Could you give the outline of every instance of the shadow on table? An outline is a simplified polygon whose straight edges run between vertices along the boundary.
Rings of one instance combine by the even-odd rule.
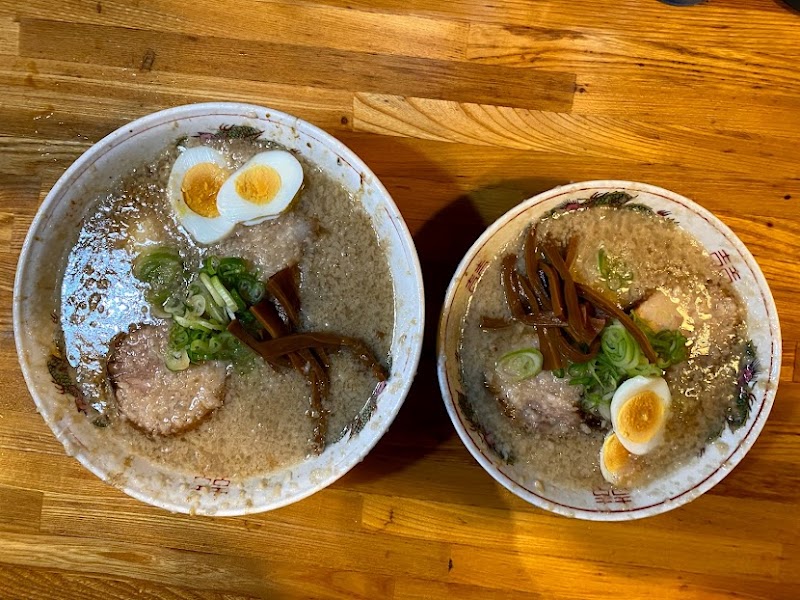
[[[443,405],[436,372],[436,340],[439,318],[448,284],[463,256],[488,225],[524,199],[565,182],[546,177],[502,180],[459,194],[454,180],[399,138],[382,138],[378,149],[370,144],[369,151],[392,153],[398,162],[406,161],[426,176],[432,190],[429,205],[452,189],[454,199],[437,211],[431,213],[413,235],[421,263],[425,288],[426,316],[424,340],[418,371],[408,396],[394,424],[362,464],[346,477],[345,484],[365,484],[383,479],[395,472],[403,470],[435,451],[446,442],[455,440],[456,434]],[[417,213],[426,203],[426,198],[420,196],[420,187],[426,187],[422,186],[388,186],[401,211],[413,205]],[[351,145],[359,153],[358,142]],[[368,151],[364,157],[370,163]]]
[[[797,14],[800,14],[800,0],[774,0],[775,4],[781,7]]]
[[[458,438],[443,405],[436,372],[436,338],[439,317],[447,287],[462,257],[491,222],[524,199],[564,182],[545,177],[500,181],[460,194],[453,178],[432,165],[401,139],[384,138],[365,142],[366,153],[350,140],[350,145],[370,163],[369,153],[392,153],[393,169],[406,167],[409,171],[422,172],[430,183],[404,180],[392,187],[392,178],[386,174],[390,190],[411,226],[423,271],[426,302],[425,334],[418,372],[404,405],[390,429],[364,461],[341,479],[335,486],[363,493],[397,498],[397,504],[390,512],[384,529],[375,533],[435,540],[451,547],[447,572],[458,581],[485,584],[477,574],[491,567],[493,571],[508,573],[511,588],[535,590],[538,574],[522,556],[530,539],[529,524],[534,520],[551,518],[505,492],[471,457]],[[418,517],[429,524],[425,531],[406,527]],[[432,504],[414,505],[414,500]],[[402,514],[412,520],[404,523]],[[392,522],[396,511],[398,523]],[[425,516],[425,510],[436,513]],[[451,189],[452,200],[447,202]]]
[[[396,471],[402,470],[431,453],[448,440],[455,440],[456,434],[444,407],[437,378],[436,341],[439,318],[447,288],[459,263],[472,244],[494,220],[521,201],[560,182],[531,179],[507,181],[482,187],[459,196],[429,218],[413,235],[421,263],[425,287],[426,315],[424,340],[418,371],[408,396],[394,424],[348,481],[363,483],[380,479]],[[395,195],[402,213],[402,193]],[[441,186],[442,182],[438,178],[436,185]]]

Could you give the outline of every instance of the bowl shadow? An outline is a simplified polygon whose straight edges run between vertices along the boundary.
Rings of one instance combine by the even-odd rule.
[[[453,200],[427,218],[416,231],[410,222],[422,269],[425,289],[426,319],[422,351],[417,374],[403,406],[394,423],[359,467],[343,477],[344,484],[375,482],[407,468],[445,445],[452,445],[473,462],[457,435],[444,406],[438,382],[436,344],[439,321],[447,288],[458,265],[471,246],[491,223],[525,199],[565,182],[534,178],[497,181],[454,196]],[[455,181],[437,170],[436,184],[455,188]],[[389,189],[403,211],[403,190]],[[425,167],[429,174],[433,167],[428,163]],[[417,161],[424,159],[415,155]]]

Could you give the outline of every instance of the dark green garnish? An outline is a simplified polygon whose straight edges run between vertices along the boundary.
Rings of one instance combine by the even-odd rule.
[[[168,299],[174,295],[185,285],[184,274],[184,266],[180,255],[176,249],[166,246],[156,246],[141,253],[133,262],[133,275],[148,286],[145,295],[146,300],[152,305],[160,308]]]
[[[671,366],[686,361],[688,357],[687,338],[681,334],[680,330],[663,330],[656,332],[644,321],[636,316],[635,312],[632,317],[634,322],[645,334],[659,357],[657,364],[661,369],[666,369]]]
[[[737,382],[736,394],[727,412],[726,419],[731,430],[735,430],[745,424],[750,414],[751,405],[754,399],[752,391],[759,368],[755,347],[752,341],[748,341],[745,345],[740,364]]]
[[[199,271],[191,275],[188,286],[183,263],[177,251],[168,247],[157,247],[143,253],[134,261],[133,274],[147,285],[146,298],[157,316],[172,320],[165,362],[171,370],[182,370],[193,364],[209,360],[231,360],[240,365],[252,353],[226,328],[232,319],[240,319],[244,325],[254,331],[260,329],[248,309],[262,299],[265,293],[265,286],[259,279],[257,271],[251,269],[243,259],[235,257],[207,257]]]
[[[601,248],[598,253],[598,268],[602,280],[611,291],[618,291],[627,287],[633,279],[633,275],[626,263],[619,259],[609,256],[604,248]]]
[[[582,405],[584,409],[603,415],[607,411],[614,393],[623,381],[634,376],[660,376],[663,369],[687,360],[686,339],[679,331],[666,330],[656,333],[639,320],[633,317],[647,337],[658,355],[658,360],[655,365],[649,361],[632,335],[620,322],[615,320],[602,331],[600,351],[596,357],[588,362],[571,364],[567,370],[572,385],[583,385]]]

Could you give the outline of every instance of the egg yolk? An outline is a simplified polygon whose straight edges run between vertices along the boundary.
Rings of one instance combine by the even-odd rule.
[[[279,173],[273,168],[262,165],[255,165],[247,170],[236,178],[235,187],[237,193],[243,198],[249,202],[261,205],[269,203],[275,196],[281,187],[281,178]]]
[[[657,432],[663,420],[664,414],[664,406],[657,394],[650,390],[644,390],[633,396],[621,407],[617,420],[617,428],[621,436],[635,443],[643,443],[649,441]]]
[[[602,459],[607,472],[617,475],[621,475],[628,470],[631,459],[631,454],[619,441],[616,434],[611,433],[606,439],[603,445],[602,454]]]
[[[190,168],[185,175],[181,187],[184,201],[191,210],[204,217],[211,218],[218,217],[220,213],[217,208],[216,200],[218,192],[227,177],[227,172],[222,168],[212,163],[200,163]]]

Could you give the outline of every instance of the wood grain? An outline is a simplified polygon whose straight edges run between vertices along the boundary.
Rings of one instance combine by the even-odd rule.
[[[332,49],[213,37],[155,32],[142,30],[31,19],[22,19],[20,23],[20,56],[34,58],[46,58],[57,55],[63,60],[132,68],[142,71],[175,71],[205,75],[217,74],[222,70],[238,79],[267,81],[292,85],[303,85],[410,95],[414,89],[429,97],[454,100],[474,98],[487,103],[504,103],[513,106],[567,111],[571,103],[575,78],[570,72],[522,71],[506,67],[490,68],[480,64],[400,57],[359,52],[346,52]]]
[[[558,112],[528,110],[471,103],[458,103],[430,99],[368,94],[356,94],[354,106],[354,128],[361,131],[467,144],[487,145],[554,153],[580,154],[601,158],[614,158],[627,161],[656,162],[688,167],[709,160],[726,170],[759,170],[771,165],[791,171],[795,166],[791,154],[792,140],[780,141],[753,136],[742,137],[717,131],[704,131],[701,122],[692,127],[658,124],[626,119],[566,114]]]
[[[2,134],[79,143],[98,140],[111,130],[146,112],[186,103],[231,99],[229,88],[235,84],[238,101],[267,104],[282,109],[330,128],[347,128],[352,118],[352,94],[345,91],[311,87],[301,87],[242,80],[228,80],[223,77],[136,71],[115,67],[101,67],[43,59],[23,59],[15,58],[5,70],[0,63],[0,76],[9,101],[0,105]]]
[[[464,59],[470,24],[462,21],[426,18],[411,14],[397,14],[391,20],[374,13],[350,10],[346,7],[331,7],[303,4],[241,0],[232,4],[225,4],[212,0],[199,0],[193,4],[193,10],[187,11],[182,5],[155,0],[145,0],[135,3],[105,0],[98,12],[96,3],[72,0],[55,5],[46,1],[27,2],[18,15],[59,21],[114,26],[123,19],[126,27],[201,36],[227,37],[234,31],[237,40],[259,41],[336,49],[441,59]],[[262,18],[253,18],[253,14],[262,14]]]
[[[0,598],[16,600],[128,598],[151,600],[353,599],[438,600],[668,598],[721,600],[732,597],[769,600],[800,598],[800,321],[800,153],[800,16],[776,0],[711,0],[691,8],[675,8],[654,0],[557,1],[553,0],[193,0],[61,0],[0,0]],[[334,485],[303,501],[267,514],[218,519],[174,515],[141,503],[104,484],[64,451],[38,414],[25,386],[15,355],[11,316],[12,283],[24,237],[42,198],[71,162],[105,134],[139,116],[180,103],[238,99],[295,114],[330,131],[363,158],[393,195],[414,236],[425,274],[429,332],[417,378],[396,423],[364,461]],[[578,522],[540,511],[507,492],[481,469],[458,440],[443,407],[436,382],[433,334],[447,283],[462,255],[488,224],[525,198],[559,184],[590,179],[631,179],[666,187],[695,200],[719,216],[748,245],[768,280],[778,306],[784,343],[781,387],[763,434],[735,470],[704,496],[679,509],[644,521],[615,524]]]
[[[40,528],[41,509],[43,497],[43,493],[38,491],[0,486],[0,531],[4,532],[25,533],[38,533]]]
[[[140,579],[128,579],[117,577],[96,577],[6,565],[0,565],[0,585],[4,590],[4,600],[60,600],[80,597],[89,600],[127,600],[134,597],[143,600],[254,600],[257,596],[245,596],[211,591],[160,585]]]

